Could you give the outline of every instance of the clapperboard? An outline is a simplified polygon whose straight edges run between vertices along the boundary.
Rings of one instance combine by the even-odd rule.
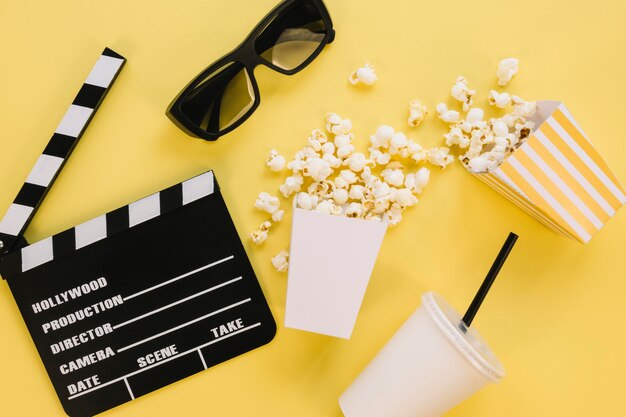
[[[24,230],[124,64],[125,59],[109,49],[105,49],[7,213],[0,223],[0,239],[3,253],[0,257],[0,273],[8,284],[66,413],[71,416],[90,416],[131,400],[268,343],[275,335],[276,325],[228,211],[213,172],[209,171],[28,246],[23,237]]]

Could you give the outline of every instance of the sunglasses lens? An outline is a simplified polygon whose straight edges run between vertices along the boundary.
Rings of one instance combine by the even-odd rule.
[[[237,62],[231,62],[217,69],[203,79],[182,101],[180,107],[183,114],[198,127],[202,130],[214,134],[219,133],[246,115],[255,102],[255,96],[249,74],[243,65]]]
[[[255,41],[256,52],[269,63],[286,70],[292,70],[303,64],[319,48],[326,36],[327,30],[319,9],[312,1],[299,1],[285,8],[269,23]]]

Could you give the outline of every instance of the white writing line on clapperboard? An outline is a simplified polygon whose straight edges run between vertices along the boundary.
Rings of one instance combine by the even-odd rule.
[[[141,315],[132,319],[126,321],[113,326],[114,330],[155,314],[200,296],[238,281],[242,279],[242,275],[238,277],[233,279],[214,286],[202,291],[169,304]]]
[[[144,294],[151,291],[169,284],[184,278],[227,261],[233,259],[234,257],[233,255],[229,256],[196,269],[176,277],[169,280],[143,290],[131,295],[125,297],[123,301],[127,301],[131,299]]]
[[[41,301],[32,304],[32,308],[35,314],[36,314],[49,309],[55,307],[68,301],[76,299],[93,291],[96,291],[107,286],[108,283],[104,277],[99,278],[88,283],[84,284],[47,298]]]
[[[201,358],[202,357],[200,349],[234,336],[262,325],[259,321],[257,323],[243,328],[231,333],[229,333],[222,337],[211,341],[183,352],[175,356],[170,357],[159,362],[153,364],[110,381],[103,383],[100,382],[96,375],[86,379],[93,386],[88,388],[68,397],[68,401],[99,389],[118,382],[123,381],[128,385],[127,378],[131,377],[178,358],[194,352],[199,353]],[[134,399],[132,392],[128,386],[130,395]],[[72,393],[72,389],[68,390]],[[205,365],[204,358],[203,360],[202,360]]]
[[[119,349],[117,349],[117,353],[120,353],[124,351],[132,348],[154,339],[183,328],[215,315],[251,301],[251,297],[246,299],[230,305],[197,318],[167,330],[134,343]]]
[[[109,298],[66,315],[59,318],[43,324],[42,325],[43,332],[47,334],[50,331],[54,331],[92,316],[113,308],[124,303],[123,299],[121,295],[116,295],[116,296]]]
[[[106,323],[101,326],[98,326],[92,329],[87,330],[71,337],[50,345],[50,348],[53,354],[58,354],[59,352],[69,350],[79,345],[103,336],[113,332],[112,327],[110,323]]]
[[[104,276],[45,299],[31,305],[35,314],[49,309],[71,300],[73,300],[91,292],[105,287],[109,284]],[[49,346],[54,355],[70,349],[110,333],[114,330],[109,322],[91,329],[87,330],[58,342]],[[123,302],[161,287],[192,275],[201,271],[235,258],[231,255],[203,266],[164,282],[131,295],[121,298]],[[79,311],[77,318],[75,313],[46,324],[49,325],[49,329],[44,328],[44,334],[49,330],[55,330],[59,328],[83,319],[84,317],[83,311]],[[91,313],[90,309],[87,313]]]

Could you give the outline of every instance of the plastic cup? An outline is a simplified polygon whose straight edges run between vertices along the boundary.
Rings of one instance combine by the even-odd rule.
[[[431,417],[440,416],[491,382],[497,382],[505,375],[503,366],[473,327],[466,328],[462,323],[460,314],[435,292],[427,292],[422,295],[422,304],[409,318],[367,367],[338,399],[345,417]]]

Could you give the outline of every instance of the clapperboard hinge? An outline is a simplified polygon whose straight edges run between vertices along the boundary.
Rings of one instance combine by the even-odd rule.
[[[7,255],[28,245],[24,233],[52,185],[104,99],[125,63],[126,59],[109,48],[105,48],[54,132],[46,147],[31,170],[26,180],[4,216],[0,221],[0,259]]]

